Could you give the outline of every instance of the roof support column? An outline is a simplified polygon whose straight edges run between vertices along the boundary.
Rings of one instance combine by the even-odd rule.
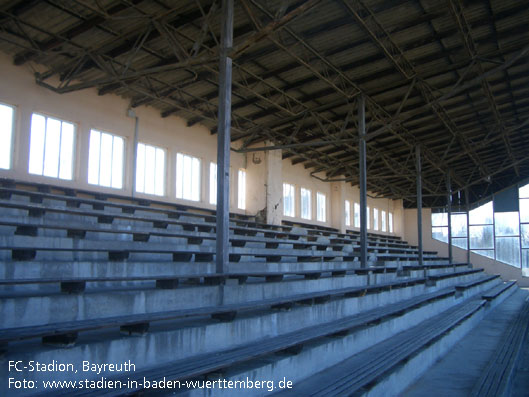
[[[216,273],[225,273],[229,258],[229,191],[230,149],[231,136],[230,132],[231,122],[231,98],[232,76],[232,61],[228,54],[231,49],[233,41],[233,0],[222,0],[222,25],[221,29],[219,89],[218,124],[217,163],[217,196],[216,229]]]
[[[469,201],[470,203],[469,194],[469,190],[467,186],[464,191],[465,191],[465,195],[467,214],[467,263],[468,267],[472,267],[471,263],[470,238],[470,223],[469,216],[470,208]]]
[[[359,144],[359,176],[360,198],[360,257],[361,267],[363,268],[367,267],[367,198],[366,175],[366,142],[365,119],[365,98],[363,94],[358,96],[358,122]]]
[[[448,227],[448,252],[449,264],[452,265],[453,263],[452,236],[451,218],[452,210],[452,196],[451,177],[449,171],[446,178],[447,196],[447,205]]]
[[[421,153],[420,146],[416,146],[416,167],[417,175],[416,179],[417,195],[417,219],[418,241],[418,257],[419,265],[422,266],[424,265],[423,256],[423,246],[422,223],[422,176],[421,157]]]

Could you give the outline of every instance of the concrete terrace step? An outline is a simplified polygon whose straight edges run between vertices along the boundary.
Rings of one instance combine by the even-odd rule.
[[[344,274],[338,271],[319,278],[310,275],[298,277],[271,276],[268,281],[248,282],[243,284],[215,285],[202,284],[198,285],[189,285],[185,284],[169,289],[155,288],[154,282],[150,288],[145,285],[137,286],[118,287],[113,285],[94,288],[81,293],[61,293],[57,291],[46,291],[12,292],[6,291],[0,301],[0,314],[5,320],[4,327],[11,327],[39,325],[48,323],[111,317],[125,313],[138,314],[179,309],[186,309],[211,306],[218,304],[238,304],[250,301],[280,298],[294,294],[313,293],[335,289],[366,286],[371,283],[379,283],[407,280],[396,276],[396,273],[364,274]],[[447,287],[466,282],[480,274],[460,275],[455,274],[453,278],[444,280],[443,284],[430,287],[436,289]],[[422,272],[417,272],[413,275],[420,278]],[[266,280],[266,275],[260,280]]]
[[[129,326],[137,324],[145,324],[177,318],[210,315],[219,320],[233,320],[238,312],[265,308],[274,309],[288,309],[297,304],[310,305],[325,302],[333,298],[362,296],[396,288],[402,288],[419,284],[424,284],[426,280],[423,277],[379,284],[329,290],[320,292],[300,294],[271,299],[240,303],[163,312],[158,312],[139,315],[127,315],[88,320],[84,320],[25,327],[9,328],[0,330],[0,343],[5,343],[17,340],[50,336],[56,336],[102,328]],[[145,327],[145,331],[149,328]]]
[[[0,226],[7,226],[17,228],[13,231],[15,235],[39,236],[39,230],[44,231],[48,229],[62,231],[62,236],[81,239],[92,240],[106,236],[119,237],[114,235],[126,235],[134,241],[147,242],[153,237],[157,237],[158,241],[164,238],[173,238],[185,239],[188,244],[201,244],[206,240],[215,241],[217,236],[213,233],[188,231],[173,231],[161,230],[157,228],[139,227],[130,228],[123,225],[113,225],[85,222],[61,222],[54,220],[42,220],[37,221],[30,219],[23,220],[12,217],[1,217]],[[265,244],[267,248],[277,248],[280,244],[289,245],[296,249],[314,247],[320,250],[332,249],[337,251],[358,249],[359,245],[355,242],[342,239],[333,239],[329,241],[313,240],[294,240],[284,239],[277,236],[273,238],[250,236],[239,236],[231,233],[229,240],[232,246],[243,247],[248,243],[258,243]],[[368,252],[376,252],[381,251],[401,253],[417,253],[417,250],[405,247],[386,246],[378,243],[368,243]],[[3,234],[0,229],[0,235],[7,234],[5,230]],[[426,250],[424,254],[430,254]]]
[[[354,355],[350,358],[315,375],[298,384],[291,390],[277,393],[278,396],[294,395],[317,396],[356,396],[365,395],[374,396],[397,395],[433,362],[450,346],[455,344],[476,323],[483,317],[486,311],[486,302],[481,295],[477,295],[419,324]],[[470,320],[466,326],[462,324]]]
[[[277,352],[293,353],[299,350],[303,345],[329,336],[340,335],[377,323],[385,319],[400,316],[405,312],[451,296],[454,291],[437,291],[433,293],[425,294],[409,299],[370,310],[351,316],[327,323],[260,340],[259,343],[246,344],[226,350],[221,350],[213,354],[200,355],[167,364],[142,371],[137,371],[132,375],[134,379],[160,380],[164,378],[175,380],[180,380],[193,378],[210,373],[215,372]],[[101,395],[120,395],[123,391],[107,390]],[[56,395],[85,395],[65,390]],[[129,393],[140,389],[140,387],[127,390]]]
[[[0,207],[28,211],[32,224],[28,225],[20,224],[21,228],[38,225],[43,228],[50,220],[52,225],[57,225],[62,224],[66,226],[70,223],[74,224],[71,229],[75,229],[76,224],[88,222],[89,226],[94,227],[97,225],[111,225],[116,219],[125,222],[132,222],[134,229],[138,227],[143,228],[150,225],[152,229],[164,230],[171,226],[179,227],[188,232],[197,232],[214,233],[216,226],[214,222],[192,222],[179,219],[169,218],[150,217],[143,215],[135,215],[124,213],[113,213],[102,210],[91,210],[39,204],[31,203],[22,203],[0,200]],[[293,240],[302,240],[313,241],[318,244],[317,238],[283,231],[270,230],[265,228],[258,228],[238,227],[233,224],[229,228],[235,235],[254,236],[260,234],[267,238],[277,238]],[[59,223],[55,217],[50,219],[46,218],[47,213],[61,214],[68,217],[65,219],[61,218]],[[342,240],[342,244],[354,243],[358,241],[351,239]],[[393,247],[411,248],[402,243]],[[20,232],[32,233],[32,229],[27,229]],[[14,223],[11,216],[5,221]],[[380,244],[375,241],[371,241],[372,245]],[[18,214],[17,219],[21,222]],[[37,223],[36,219],[41,219]]]

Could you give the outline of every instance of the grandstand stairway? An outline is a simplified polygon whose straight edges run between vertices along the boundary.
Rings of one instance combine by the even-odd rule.
[[[287,222],[277,226],[261,224],[250,216],[230,215],[230,261],[226,274],[215,274],[215,212],[194,207],[7,180],[1,180],[0,185],[0,345],[2,362],[70,363],[78,372],[3,371],[1,395],[121,395],[138,391],[153,392],[144,388],[143,379],[155,382],[162,380],[207,380],[224,379],[243,382],[274,381],[275,393],[295,395],[389,395],[401,393],[418,375],[456,343],[492,310],[516,291],[517,286],[464,264],[449,265],[446,258],[438,258],[435,252],[424,252],[425,266],[418,266],[418,250],[397,237],[368,234],[369,268],[359,267],[359,234],[351,230],[344,234],[332,228]],[[43,380],[96,381],[102,378],[124,382],[134,381],[126,387],[102,390],[82,389],[43,390]],[[258,388],[165,390],[162,394],[178,391],[193,395],[270,395],[269,382]],[[133,372],[83,371],[83,360],[95,364],[134,363]],[[35,381],[39,389],[10,389],[8,379]],[[292,381],[294,389],[277,390],[280,380]]]

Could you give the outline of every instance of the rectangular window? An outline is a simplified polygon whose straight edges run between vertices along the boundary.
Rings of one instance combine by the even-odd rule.
[[[196,201],[200,201],[200,166],[201,162],[198,158],[180,153],[177,154],[176,173],[176,198]]]
[[[389,232],[392,233],[393,233],[393,215],[390,211],[388,215],[388,220]]]
[[[302,187],[300,191],[301,203],[301,218],[309,220],[311,219],[311,190],[303,188]]]
[[[326,195],[320,192],[317,192],[317,220],[321,222],[326,222]]]
[[[385,211],[381,211],[381,231],[385,232],[387,231],[386,218],[386,213]]]
[[[123,172],[124,150],[124,138],[92,129],[90,133],[89,152],[88,183],[96,185],[121,189],[123,186]]]
[[[354,227],[360,228],[360,206],[358,203],[354,203]]]
[[[374,208],[373,211],[373,228],[374,230],[378,230],[379,228],[379,210],[376,208]]]
[[[210,204],[216,205],[217,203],[217,164],[212,162],[210,162],[209,179],[209,200]]]
[[[370,229],[370,208],[368,205],[366,208],[366,229]]]
[[[289,184],[284,182],[283,187],[283,214],[286,216],[295,217],[295,194],[294,185]]]
[[[350,215],[351,217],[350,211],[351,207],[350,206],[350,202],[347,200],[346,199],[344,204],[345,206],[344,212],[345,216],[345,226],[350,226],[351,222]]]
[[[246,171],[243,169],[239,169],[238,176],[238,208],[241,209],[246,209]]]
[[[160,196],[164,196],[165,168],[165,150],[157,147],[141,143],[138,143],[137,150],[136,173],[136,191],[142,193],[152,194]]]
[[[39,175],[68,180],[72,180],[73,172],[74,134],[74,125],[68,122],[34,113],[31,120],[30,154],[29,159],[29,173]]]
[[[0,168],[5,169],[10,169],[11,167],[12,142],[13,138],[14,120],[14,108],[10,106],[6,105],[0,104],[0,142],[2,142],[2,145],[0,145]]]

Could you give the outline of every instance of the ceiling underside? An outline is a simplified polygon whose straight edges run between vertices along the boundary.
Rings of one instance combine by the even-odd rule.
[[[235,0],[234,22],[232,118],[232,145],[236,150],[269,145],[283,146],[283,158],[299,163],[322,180],[344,180],[358,185],[357,101],[361,93],[366,103],[368,189],[381,197],[402,198],[407,208],[416,204],[416,145],[421,147],[424,206],[441,206],[446,202],[447,174],[451,177],[453,191],[467,188],[472,202],[529,177],[529,5],[526,0]],[[220,0],[97,0],[45,0],[0,1],[0,50],[11,55],[15,64],[33,68],[37,83],[62,94],[95,87],[100,95],[117,94],[129,100],[132,107],[151,105],[159,110],[161,117],[182,116],[190,126],[200,122],[216,134],[219,81]]]

